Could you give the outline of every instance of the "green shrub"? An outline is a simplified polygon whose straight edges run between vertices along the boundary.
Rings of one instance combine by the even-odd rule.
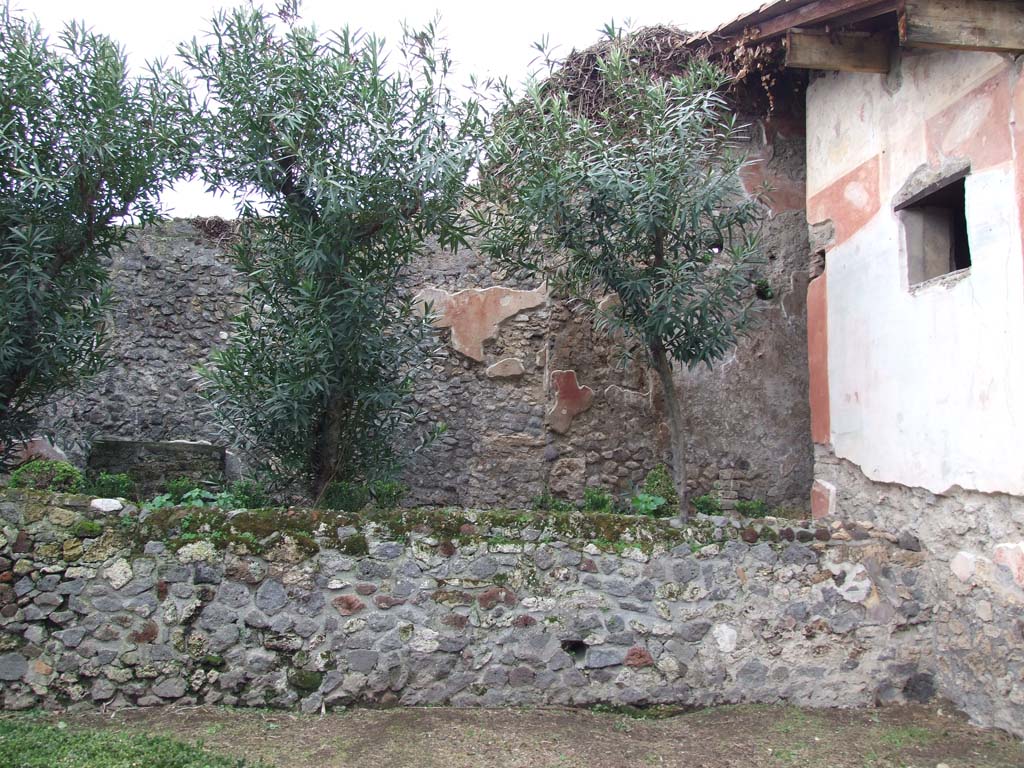
[[[679,498],[671,474],[665,464],[658,464],[646,476],[643,487],[643,492],[650,495],[662,497],[667,505],[678,508]]]
[[[377,481],[371,485],[371,493],[378,506],[384,509],[392,509],[398,507],[402,500],[409,490],[408,486],[401,482],[397,481]]]
[[[738,500],[735,506],[736,512],[742,516],[749,518],[762,518],[768,515],[769,509],[767,503],[761,500]]]
[[[348,512],[356,512],[364,508],[370,502],[370,490],[367,484],[347,481],[336,481],[327,486],[320,498],[318,505],[323,508]]]
[[[631,503],[634,510],[637,514],[653,517],[658,517],[670,515],[673,508],[668,506],[664,497],[642,492],[633,496]]]
[[[594,487],[589,487],[584,490],[583,507],[584,511],[603,513],[610,513],[613,509],[613,500],[610,494],[602,488]]]
[[[166,493],[164,494],[160,494],[149,500],[144,503],[143,507],[150,510],[167,508],[175,506],[177,502],[170,493]]]
[[[136,487],[132,477],[125,473],[108,473],[102,471],[87,483],[87,492],[94,496],[106,498],[116,498],[135,499]]]
[[[12,472],[9,483],[10,488],[22,488],[72,493],[78,492],[82,489],[84,482],[84,477],[81,471],[67,462],[50,460],[34,460],[20,467]]]
[[[236,480],[217,495],[214,504],[222,509],[255,509],[272,506],[273,502],[261,484],[252,480]]]
[[[570,503],[551,494],[549,490],[546,488],[541,494],[533,498],[531,504],[532,509],[538,511],[563,512],[569,512],[573,511],[573,507]]]
[[[175,503],[180,503],[184,496],[190,492],[197,489],[200,484],[194,478],[188,477],[179,477],[165,481],[165,492],[170,495]]]
[[[693,499],[692,501],[694,508],[697,513],[712,516],[716,516],[721,515],[722,511],[720,502],[717,497],[709,495],[703,495]]]

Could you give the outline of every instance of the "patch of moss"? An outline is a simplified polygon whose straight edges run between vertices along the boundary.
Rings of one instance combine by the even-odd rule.
[[[368,554],[369,550],[368,542],[365,536],[361,534],[356,534],[347,537],[339,541],[338,548],[341,553],[353,556],[364,556]]]
[[[297,690],[302,692],[309,693],[316,691],[320,686],[324,676],[322,672],[294,669],[288,674],[288,681],[291,686]]]
[[[98,522],[91,520],[82,519],[75,523],[72,529],[73,536],[80,538],[97,538],[103,534],[103,526]]]

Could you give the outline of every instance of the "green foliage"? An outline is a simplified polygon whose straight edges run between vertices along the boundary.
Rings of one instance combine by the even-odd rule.
[[[583,509],[590,512],[611,513],[613,510],[613,500],[610,494],[602,488],[593,487],[589,487],[584,490]]]
[[[339,510],[347,512],[356,512],[362,509],[369,503],[371,496],[369,487],[363,483],[344,481],[336,481],[327,486],[320,498],[319,505],[326,509]]]
[[[767,516],[769,512],[769,506],[762,500],[737,500],[735,507],[736,512],[742,516],[749,518],[762,518]]]
[[[532,499],[531,508],[538,511],[565,513],[573,511],[573,507],[570,503],[551,494],[546,487],[543,492]]]
[[[644,493],[654,496],[659,496],[665,499],[666,504],[674,508],[678,507],[679,497],[668,468],[663,464],[658,464],[646,476],[643,487]]]
[[[409,490],[408,486],[401,482],[397,481],[385,481],[381,480],[371,484],[370,490],[374,500],[378,506],[385,509],[397,508]]]
[[[626,38],[610,27],[608,44],[598,56],[574,58],[564,69],[539,45],[547,70],[526,84],[525,97],[503,83],[473,215],[484,232],[482,250],[512,272],[524,277],[543,276],[555,291],[570,295],[594,314],[596,326],[623,340],[623,357],[639,354],[656,370],[665,396],[677,483],[685,488],[685,421],[673,379],[673,364],[710,366],[727,354],[753,319],[755,270],[762,259],[758,239],[763,207],[744,191],[741,174],[747,162],[742,150],[744,134],[722,94],[728,77],[701,56],[690,59],[681,75],[652,77]]]
[[[4,764],[13,768],[126,768],[143,765],[150,768],[256,768],[256,764],[241,759],[219,756],[197,746],[166,738],[106,730],[88,730],[57,727],[23,717],[0,719],[0,750]]]
[[[199,507],[216,506],[217,496],[208,490],[200,488],[194,488],[182,495],[179,501],[180,505],[184,506]]]
[[[633,496],[631,503],[633,508],[637,514],[654,517],[664,516],[665,511],[671,515],[672,509],[666,509],[666,500],[664,497],[642,492]]]
[[[167,481],[165,485],[166,492],[158,495],[144,504],[146,508],[152,510],[178,506],[205,507],[217,507],[223,510],[263,508],[272,505],[272,500],[260,483],[252,480],[238,480],[216,493],[191,477],[179,477]]]
[[[212,190],[238,191],[240,225],[230,256],[245,281],[244,307],[233,323],[231,342],[204,372],[207,394],[221,423],[278,479],[307,481],[315,498],[335,480],[369,481],[392,475],[404,447],[414,447],[417,410],[411,398],[414,380],[432,353],[434,334],[425,312],[419,311],[401,276],[429,239],[449,249],[467,242],[460,204],[467,174],[476,156],[481,123],[475,103],[458,103],[447,86],[449,55],[434,48],[434,28],[408,33],[399,57],[390,57],[381,39],[344,29],[325,38],[290,17],[279,22],[249,6],[215,16],[209,35],[179,49],[185,63],[208,91],[200,133],[203,177]]]
[[[12,472],[8,483],[11,488],[22,488],[72,493],[80,492],[85,482],[83,473],[71,464],[63,461],[59,461],[38,459],[23,465]]]
[[[56,40],[48,40],[37,24],[14,15],[6,3],[0,5],[0,198],[0,467],[10,460],[14,444],[35,434],[38,409],[59,393],[98,373],[106,364],[107,317],[111,302],[103,259],[124,243],[130,223],[145,225],[157,219],[159,191],[188,172],[191,165],[191,94],[169,74],[154,70],[139,79],[128,75],[123,51],[113,41],[78,24],[68,25]]]
[[[762,300],[770,300],[775,297],[775,292],[770,283],[767,279],[762,278],[755,281],[755,295]]]
[[[717,497],[710,495],[703,495],[693,499],[692,503],[697,513],[712,516],[718,516],[722,514],[721,504]]]
[[[175,506],[178,502],[172,494],[166,493],[156,496],[143,504],[143,507],[149,510],[154,510],[167,508]]]
[[[216,505],[223,509],[253,509],[272,506],[273,500],[260,483],[254,480],[236,480],[218,494],[216,498]]]
[[[136,485],[131,476],[125,473],[109,473],[102,471],[99,474],[89,480],[86,487],[86,492],[94,496],[106,498],[114,498],[135,499]]]
[[[173,499],[174,503],[180,503],[186,495],[198,489],[201,485],[193,478],[185,476],[181,477],[173,478],[165,482],[165,489],[167,493]]]

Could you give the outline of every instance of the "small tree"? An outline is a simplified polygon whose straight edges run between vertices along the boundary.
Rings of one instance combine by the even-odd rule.
[[[433,28],[406,37],[402,65],[387,63],[383,41],[345,30],[325,38],[296,22],[293,8],[278,18],[250,8],[219,15],[212,21],[212,41],[194,41],[180,50],[185,61],[208,90],[202,135],[204,175],[212,189],[239,193],[241,225],[231,256],[246,280],[245,307],[233,324],[233,339],[206,373],[209,395],[218,414],[245,447],[282,478],[307,480],[312,495],[319,498],[331,483],[368,481],[394,470],[398,443],[416,415],[409,402],[413,373],[431,347],[432,332],[401,283],[404,269],[432,237],[444,248],[465,242],[459,207],[467,174],[479,150],[480,125],[474,103],[458,103],[447,88],[448,56],[435,49]]]
[[[737,145],[740,130],[722,94],[728,78],[706,60],[692,59],[681,76],[657,77],[639,67],[626,39],[611,31],[597,54],[578,55],[561,67],[547,58],[546,78],[530,80],[522,99],[505,84],[489,142],[475,215],[485,232],[485,251],[507,267],[523,273],[545,273],[552,285],[592,308],[598,325],[627,339],[627,352],[640,351],[657,374],[663,391],[670,429],[673,473],[683,516],[687,515],[685,458],[687,442],[682,397],[674,383],[673,364],[710,366],[736,344],[738,333],[750,322],[761,207],[741,187],[740,172],[746,162]],[[615,300],[598,304],[597,299],[610,294]]]
[[[106,363],[104,321],[109,302],[105,259],[126,240],[129,223],[148,224],[158,217],[157,195],[165,186],[189,171],[191,153],[186,126],[191,112],[187,90],[171,87],[171,80],[154,70],[142,78],[129,77],[123,52],[112,40],[72,23],[54,45],[49,44],[37,24],[12,15],[6,5],[0,7],[0,198],[0,468],[19,442],[35,433],[38,409],[57,394],[100,372]]]

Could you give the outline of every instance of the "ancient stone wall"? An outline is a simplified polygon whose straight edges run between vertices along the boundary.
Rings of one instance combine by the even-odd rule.
[[[6,710],[33,706],[146,705],[195,702],[302,708],[303,712],[357,703],[481,705],[540,704],[704,704],[781,700],[810,706],[851,706],[932,696],[932,600],[923,576],[927,555],[895,544],[896,536],[863,527],[764,520],[742,528],[723,518],[702,520],[683,530],[658,521],[620,516],[413,511],[313,517],[301,510],[224,514],[210,510],[157,510],[140,522],[139,511],[114,500],[11,490],[0,494],[0,702]]]
[[[904,533],[904,544],[929,553],[921,575],[931,585],[935,612],[931,642],[936,652],[934,668],[939,690],[979,724],[1024,734],[1024,551],[1024,498],[1003,494],[988,494],[954,487],[942,494],[902,485],[872,481],[853,463],[836,457],[826,446],[816,446],[816,478],[834,497],[833,514],[840,519],[864,520],[887,530],[914,531],[914,536]]]
[[[419,259],[406,277],[408,288],[433,304],[443,345],[429,375],[419,382],[416,395],[429,423],[445,422],[448,432],[412,461],[404,478],[412,488],[409,503],[472,506],[525,506],[547,489],[576,501],[588,484],[626,495],[670,452],[660,391],[643,364],[620,365],[621,350],[570,304],[549,294],[545,287],[506,279],[476,250],[467,247],[453,254],[434,251]],[[750,190],[766,180],[774,187],[773,217],[765,229],[765,277],[775,296],[760,302],[761,322],[730,357],[710,370],[683,371],[678,375],[687,410],[689,476],[694,493],[716,492],[729,510],[737,498],[763,499],[772,507],[806,508],[811,479],[805,309],[808,249],[802,209],[803,137],[756,127],[751,152],[762,161],[751,169]],[[73,457],[83,461],[95,436],[144,440],[208,440],[224,443],[197,392],[195,370],[226,337],[237,304],[238,281],[217,242],[218,231],[202,231],[186,221],[174,221],[139,235],[112,263],[113,290],[119,302],[112,319],[115,365],[91,385],[57,402],[48,419]]]
[[[145,440],[206,440],[223,442],[197,393],[196,367],[207,362],[210,352],[227,339],[230,319],[236,311],[238,286],[234,270],[215,239],[183,220],[174,220],[137,235],[124,250],[115,254],[109,267],[115,303],[110,321],[113,365],[91,383],[61,399],[49,410],[46,421],[56,431],[59,446],[80,463],[85,461],[92,440],[100,436]]]

